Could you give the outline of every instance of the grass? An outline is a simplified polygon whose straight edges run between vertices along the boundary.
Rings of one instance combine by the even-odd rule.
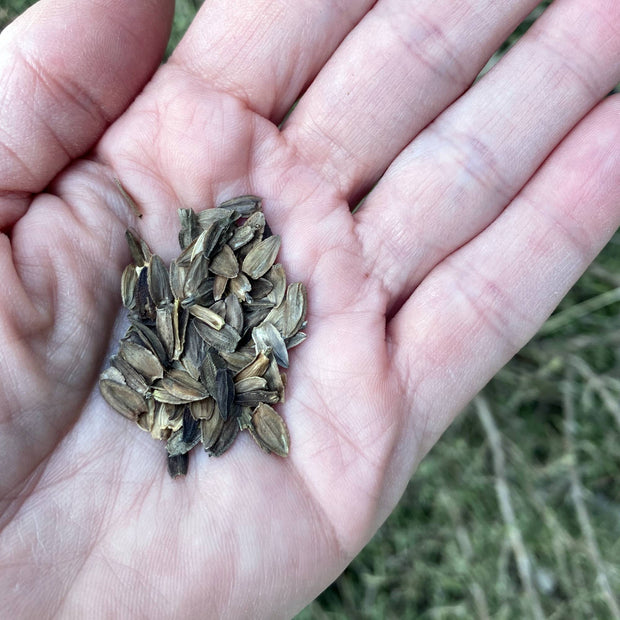
[[[298,615],[296,620],[417,618],[443,620],[463,618],[524,619],[620,619],[620,485],[617,480],[620,467],[620,329],[620,235],[616,235],[585,275],[576,284],[537,336],[498,374],[454,424],[422,464],[395,511],[371,541],[334,584]],[[177,1],[177,15],[168,51],[172,49],[190,22],[200,1]],[[542,4],[500,49],[485,68],[490,68],[543,10]],[[0,27],[31,2],[11,0],[0,11]]]

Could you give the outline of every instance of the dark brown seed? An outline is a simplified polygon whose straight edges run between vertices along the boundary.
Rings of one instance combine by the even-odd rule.
[[[220,456],[231,446],[239,432],[239,426],[236,417],[230,417],[223,425],[220,435],[212,446],[208,451],[211,456]]]
[[[235,388],[232,373],[229,369],[218,369],[216,372],[216,389],[215,398],[221,417],[225,421],[233,414],[235,398]]]
[[[185,454],[181,454],[174,456],[168,455],[167,458],[168,471],[170,475],[173,479],[180,476],[185,476],[187,472],[188,466],[188,462],[189,458],[187,453]]]
[[[182,250],[186,248],[200,234],[201,230],[195,212],[191,209],[178,209],[178,213],[181,226],[179,234],[179,243]]]
[[[135,310],[139,318],[143,321],[153,321],[155,317],[155,305],[150,295],[148,287],[148,265],[140,268],[137,278],[135,290]]]
[[[148,272],[148,287],[151,298],[156,306],[160,306],[162,304],[166,304],[172,301],[172,294],[169,282],[169,275],[168,270],[165,266],[162,259],[157,255],[153,255]]]

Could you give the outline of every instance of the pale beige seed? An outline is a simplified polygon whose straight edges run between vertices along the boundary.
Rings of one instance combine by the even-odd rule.
[[[251,363],[240,371],[234,377],[235,381],[240,381],[248,377],[265,375],[264,374],[270,365],[270,358],[260,351]]]
[[[219,314],[208,308],[196,304],[189,307],[189,313],[204,323],[217,330],[221,330],[224,325],[225,321]]]
[[[134,308],[135,304],[135,292],[137,281],[137,274],[135,265],[129,263],[125,268],[122,274],[121,281],[121,296],[123,305],[130,310]]]
[[[105,379],[101,379],[99,383],[100,392],[108,404],[123,416],[135,421],[141,413],[146,413],[148,410],[147,400],[137,392],[126,385]]]
[[[123,379],[121,382],[129,386],[129,387],[143,396],[147,395],[149,387],[145,378],[121,356],[113,356],[110,362],[112,367],[119,371],[122,375]]]
[[[120,356],[126,360],[129,364],[147,380],[147,382],[152,382],[157,379],[162,377],[164,370],[162,364],[154,353],[148,349],[135,343],[125,341],[121,345],[119,351]]]
[[[278,392],[279,402],[284,403],[285,401],[286,374],[280,372],[277,361],[272,358],[269,367],[265,373],[264,377],[268,384],[268,389],[272,391]]]
[[[261,402],[254,410],[252,417],[253,430],[252,435],[260,447],[267,452],[272,452],[280,456],[284,457],[288,456],[289,450],[290,439],[288,430],[284,421],[274,409],[267,404]]]
[[[287,290],[285,306],[283,330],[282,335],[285,339],[294,335],[301,328],[306,316],[307,308],[307,293],[305,285],[299,281],[290,285]]]
[[[273,265],[267,272],[264,277],[266,279],[271,282],[273,287],[266,297],[277,307],[282,303],[285,297],[287,288],[286,283],[286,277],[284,269],[282,265],[278,263]]]
[[[174,397],[187,403],[204,399],[209,395],[205,387],[198,381],[192,378],[190,374],[185,371],[177,369],[171,369],[159,383],[160,387],[165,390]]]
[[[198,213],[197,216],[198,221],[201,227],[206,230],[215,223],[220,224],[227,224],[239,218],[239,214],[235,213],[234,209],[222,207],[221,205],[218,209],[206,209]]]
[[[287,369],[289,360],[286,345],[280,333],[273,324],[265,321],[260,325],[256,327],[252,330],[252,338],[255,344],[256,353],[272,351],[279,365]]]
[[[239,333],[242,333],[244,323],[243,310],[237,297],[233,294],[229,294],[225,300],[225,319],[228,324]]]
[[[120,369],[113,366],[111,366],[104,370],[99,378],[123,384],[127,384],[123,374]]]
[[[252,248],[243,261],[242,270],[253,279],[257,279],[264,275],[272,266],[280,248],[281,240],[279,235],[273,235],[259,242]]]

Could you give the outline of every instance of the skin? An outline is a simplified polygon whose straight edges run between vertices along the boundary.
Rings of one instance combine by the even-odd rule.
[[[558,0],[514,48],[482,81],[471,83],[494,50],[535,5],[536,1],[446,0],[314,1],[208,0],[170,61],[158,69],[173,11],[172,1],[43,0],[6,29],[0,37],[0,250],[0,581],[1,617],[254,617],[290,617],[324,589],[345,567],[394,508],[417,464],[463,407],[533,334],[615,231],[620,219],[620,100],[616,95],[601,101],[620,79],[620,5],[614,0]],[[177,208],[202,209],[243,192],[262,195],[267,219],[284,240],[280,256],[291,281],[305,281],[309,292],[308,340],[292,352],[286,405],[280,408],[292,433],[289,459],[263,454],[245,434],[220,460],[195,451],[186,479],[169,479],[161,445],[110,409],[100,396],[95,383],[123,328],[118,278],[129,257],[122,233],[131,224],[166,261],[176,255]],[[144,217],[137,222],[113,184],[116,175],[142,208]],[[286,111],[303,92],[300,102],[281,127]],[[373,188],[354,216],[349,208]]]

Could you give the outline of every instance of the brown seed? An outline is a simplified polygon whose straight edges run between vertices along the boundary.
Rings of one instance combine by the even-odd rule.
[[[213,446],[220,436],[224,423],[224,421],[215,409],[216,413],[209,419],[203,419],[200,421],[201,439],[204,449],[207,451]]]
[[[247,277],[243,273],[239,273],[237,277],[229,280],[229,288],[230,292],[236,295],[239,301],[243,302],[250,298],[249,294],[252,287],[250,282]]]
[[[252,415],[252,422],[254,429],[252,435],[260,447],[267,452],[272,452],[280,456],[284,457],[288,456],[290,440],[288,430],[284,421],[273,408],[266,404],[260,403],[255,409]]]
[[[154,353],[148,349],[135,343],[124,341],[121,345],[119,352],[120,356],[123,358],[150,383],[159,378],[163,377],[164,370],[160,361]]]
[[[228,284],[228,278],[224,276],[219,275],[215,277],[213,283],[213,297],[215,301],[220,300],[223,296],[225,292],[226,288]]]
[[[277,391],[255,390],[235,395],[236,397],[235,401],[238,405],[247,406],[255,406],[261,403],[266,403],[275,404],[280,401]]]
[[[279,235],[274,235],[256,244],[243,260],[242,270],[253,279],[257,279],[264,275],[272,266],[280,248],[281,241]]]
[[[215,401],[209,397],[202,400],[189,403],[191,415],[197,420],[210,420],[216,410],[215,405]]]
[[[258,390],[268,390],[268,385],[267,380],[263,377],[252,376],[235,382],[235,390],[237,394]]]
[[[141,267],[149,263],[151,258],[152,254],[146,243],[142,240],[138,234],[132,227],[126,230],[125,235],[133,261],[137,267]]]
[[[126,385],[105,379],[101,379],[99,383],[100,392],[108,404],[121,414],[126,417],[135,421],[140,414],[148,412],[148,406],[145,398]]]
[[[221,417],[225,421],[234,414],[235,392],[235,385],[233,379],[232,372],[228,369],[217,369],[215,381],[216,385],[215,398]]]
[[[208,451],[211,456],[220,456],[230,448],[239,432],[239,426],[237,420],[233,417],[231,417],[224,423],[219,436],[215,442]]]

